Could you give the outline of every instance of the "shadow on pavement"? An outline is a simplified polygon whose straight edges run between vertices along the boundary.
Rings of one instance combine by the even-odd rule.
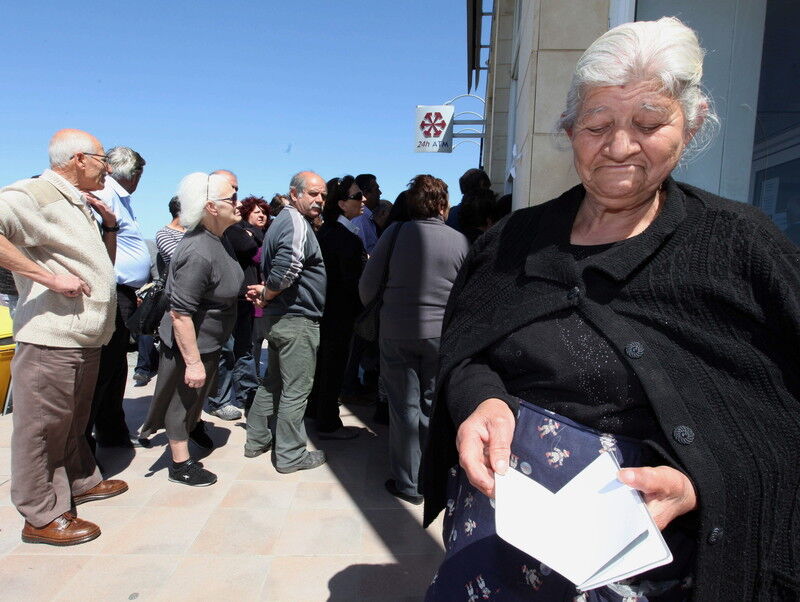
[[[374,564],[362,563],[348,566],[329,580],[330,600],[422,600],[426,590],[443,557],[443,551],[439,542],[422,528],[413,507],[402,502],[387,492],[383,484],[389,477],[388,427],[375,423],[372,419],[376,406],[349,405],[341,406],[342,412],[349,411],[368,427],[358,438],[347,441],[319,440],[313,428],[313,421],[307,421],[310,439],[317,448],[326,450],[328,466],[359,508],[368,525],[380,537],[383,547],[394,557],[394,562]],[[347,472],[353,465],[347,458],[354,454],[367,454],[369,463],[363,483],[356,482]]]

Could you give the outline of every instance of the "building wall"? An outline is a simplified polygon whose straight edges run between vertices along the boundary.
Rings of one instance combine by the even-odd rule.
[[[513,180],[514,208],[537,204],[552,198],[578,182],[566,141],[556,139],[553,135],[555,124],[561,113],[575,63],[591,42],[608,29],[609,0],[495,0],[487,88],[487,127],[484,148],[484,164],[496,191],[509,191]]]

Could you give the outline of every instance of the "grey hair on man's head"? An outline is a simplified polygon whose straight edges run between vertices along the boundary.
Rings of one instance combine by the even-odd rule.
[[[144,159],[139,153],[128,147],[117,146],[107,151],[108,160],[112,171],[111,174],[115,179],[132,180],[136,173],[142,170],[146,163]]]
[[[304,192],[306,185],[307,176],[312,172],[307,170],[296,173],[291,179],[289,187],[291,191],[293,188],[298,196]]]
[[[94,153],[96,150],[95,146],[96,140],[91,134],[78,130],[72,130],[66,131],[62,130],[57,133],[51,139],[48,148],[49,161],[51,167],[61,167],[67,164],[76,153]]]
[[[210,175],[202,172],[194,172],[184,177],[180,183],[177,195],[180,206],[180,222],[188,230],[192,230],[201,222],[206,203],[210,200],[222,198],[226,186],[231,186],[224,175],[214,174]]]
[[[625,23],[610,30],[595,40],[578,61],[567,96],[566,107],[557,124],[559,130],[567,131],[573,128],[580,112],[587,90],[594,87],[617,86],[642,82],[654,82],[661,91],[679,102],[683,110],[687,133],[694,133],[694,147],[703,147],[709,142],[718,120],[711,106],[711,101],[701,88],[704,51],[700,46],[696,33],[675,17],[664,17],[658,20]]]

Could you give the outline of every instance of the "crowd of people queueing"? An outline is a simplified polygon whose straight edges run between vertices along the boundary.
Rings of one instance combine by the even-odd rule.
[[[170,453],[168,480],[190,486],[211,486],[217,476],[190,455],[190,441],[207,450],[215,446],[200,415],[203,409],[224,420],[247,419],[246,458],[268,454],[280,474],[316,468],[326,462],[323,450],[308,451],[305,418],[312,418],[320,440],[357,438],[363,429],[344,426],[339,416],[340,399],[377,404],[376,419],[390,424],[391,476],[385,487],[392,494],[419,505],[418,472],[431,408],[439,335],[447,297],[468,247],[467,237],[445,224],[450,200],[445,182],[429,175],[416,176],[394,204],[381,199],[377,178],[371,173],[325,180],[313,172],[300,172],[291,179],[288,194],[238,199],[239,178],[230,170],[188,174],[167,206],[172,220],[157,232],[152,245],[140,233],[132,197],[145,170],[145,158],[129,147],[114,147],[107,152],[93,135],[73,129],[56,132],[49,147],[51,169],[5,188],[0,196],[0,228],[8,241],[2,263],[14,276],[8,297],[15,321],[13,476],[12,500],[25,518],[23,541],[63,545],[83,543],[100,535],[99,527],[77,517],[76,505],[125,493],[128,484],[118,479],[102,479],[96,460],[97,447],[149,447],[153,433],[165,429]],[[122,403],[128,372],[126,353],[134,333],[140,355],[132,378],[137,386],[156,378],[154,395],[140,431],[129,432]],[[142,296],[155,280],[163,285],[166,306],[155,333],[128,330]],[[354,336],[354,322],[380,287],[383,299],[379,342]],[[461,180],[467,206],[472,188],[485,198],[490,182],[484,172],[470,169]],[[260,374],[262,342],[268,341],[267,370]],[[49,216],[57,207],[72,217],[56,222]],[[42,414],[37,407],[44,395],[53,401]],[[477,226],[485,229],[497,215],[489,213]],[[33,206],[40,220],[18,213]],[[49,472],[53,458],[63,458],[63,466]],[[53,316],[74,315],[68,326]],[[70,242],[87,238],[91,243],[78,248]],[[39,370],[47,376],[31,378]]]

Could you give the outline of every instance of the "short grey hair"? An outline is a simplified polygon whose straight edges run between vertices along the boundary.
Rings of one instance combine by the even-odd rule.
[[[144,159],[139,153],[128,147],[117,146],[107,151],[108,161],[111,168],[111,176],[117,179],[132,180],[137,171],[141,171],[146,163]]]
[[[66,133],[61,133],[53,136],[48,147],[48,151],[50,166],[54,168],[65,166],[72,158],[77,153],[94,153],[96,149],[95,145],[96,141],[94,137],[86,132],[76,130]]]
[[[641,82],[653,82],[659,85],[660,90],[680,103],[688,132],[694,132],[693,147],[697,149],[704,148],[712,138],[718,122],[710,100],[701,87],[704,51],[700,46],[696,33],[675,17],[664,17],[656,21],[645,21],[622,24],[608,31],[593,42],[578,61],[567,96],[565,109],[556,127],[562,132],[574,127],[588,89],[593,87],[618,86]]]
[[[308,170],[303,171],[299,172],[292,176],[289,187],[290,191],[293,189],[295,190],[297,195],[301,194],[305,191],[307,178],[308,174],[315,173]]]
[[[180,222],[188,230],[194,229],[202,220],[207,201],[221,198],[225,187],[230,185],[228,181],[224,176],[217,174],[208,174],[201,172],[195,172],[186,176],[181,180],[177,194],[180,205]]]

